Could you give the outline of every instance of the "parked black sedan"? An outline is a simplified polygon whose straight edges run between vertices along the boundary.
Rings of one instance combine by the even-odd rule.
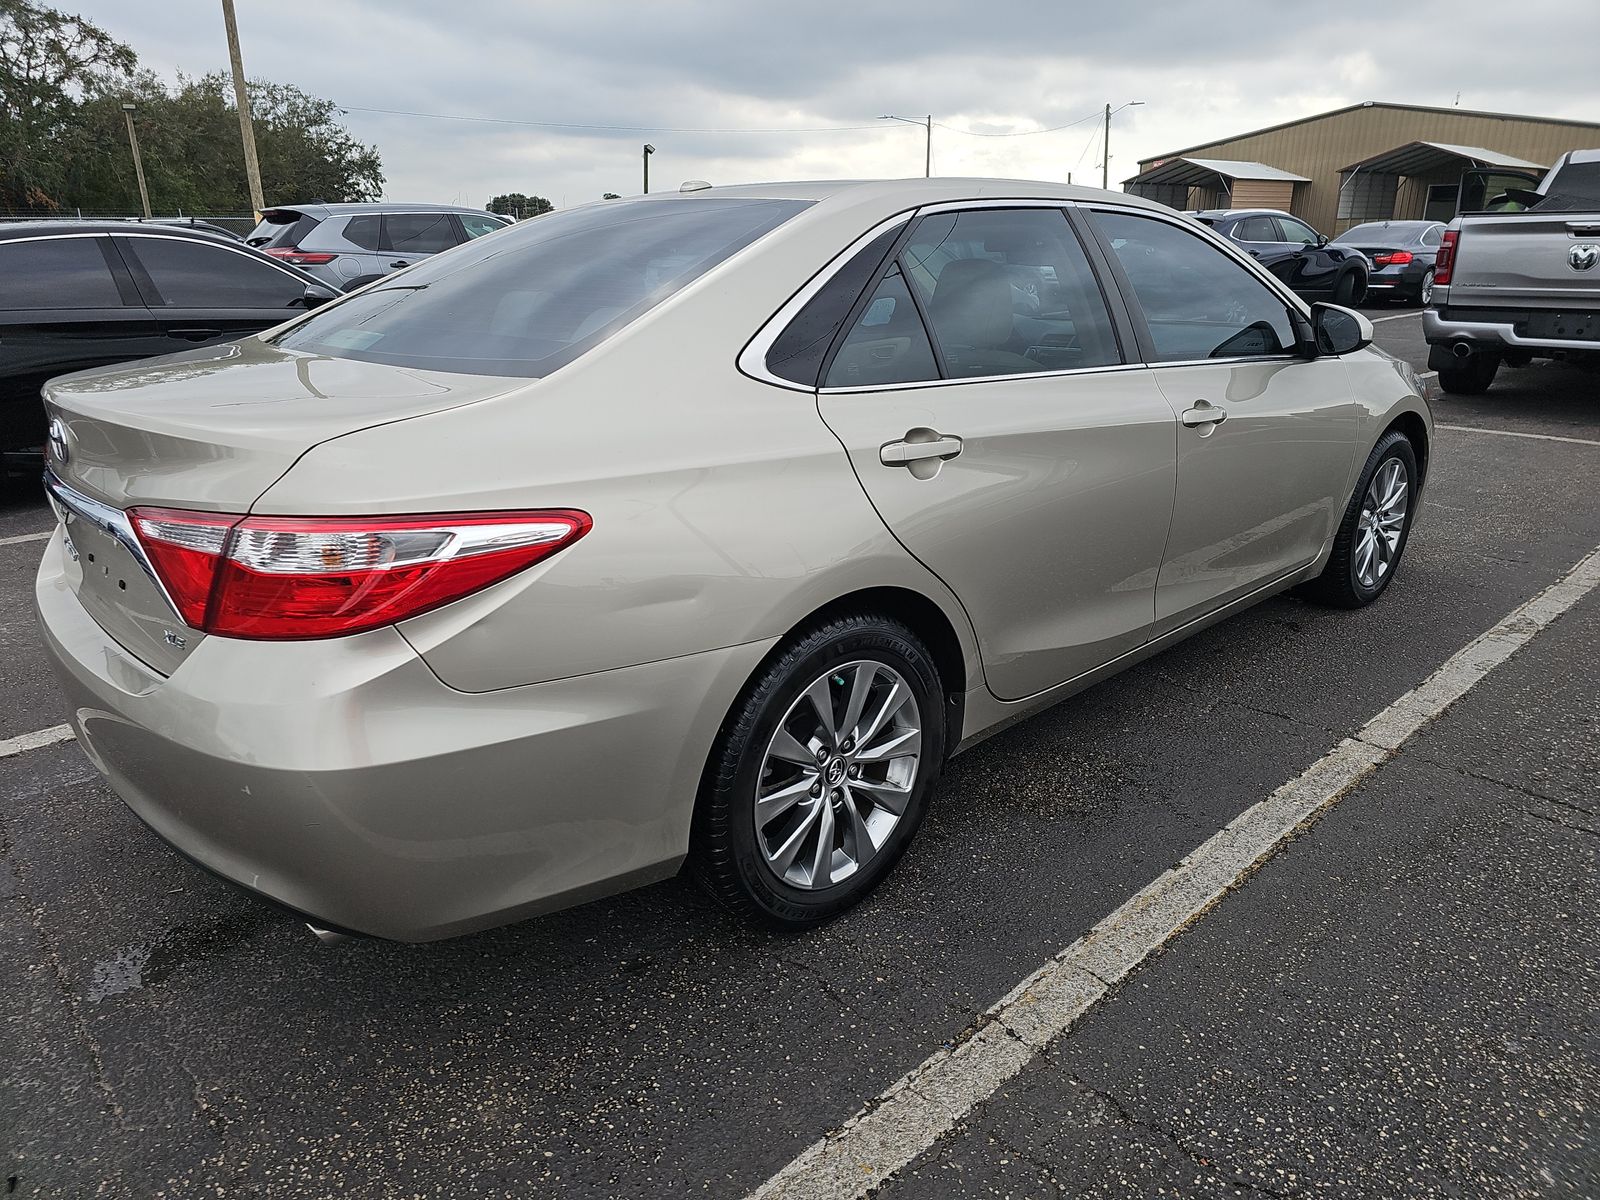
[[[209,342],[230,340],[266,329],[337,295],[335,289],[232,239],[188,228],[109,222],[50,222],[0,224],[0,447],[6,470],[35,471],[47,431],[39,390],[48,379],[72,371],[176,352]]]
[[[1314,300],[1328,300],[1343,305],[1358,303],[1364,296],[1369,270],[1366,257],[1354,249],[1329,244],[1329,239],[1290,214],[1264,208],[1196,211],[1188,214],[1230,239],[1301,296]]]
[[[1373,300],[1395,300],[1426,306],[1431,298],[1437,255],[1446,225],[1436,221],[1410,220],[1373,222],[1354,226],[1338,237],[1334,245],[1358,249],[1373,264],[1368,281],[1369,298]]]

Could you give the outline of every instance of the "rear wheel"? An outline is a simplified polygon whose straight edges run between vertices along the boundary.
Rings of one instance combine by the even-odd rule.
[[[893,620],[866,614],[836,618],[797,637],[753,680],[723,725],[701,790],[694,833],[695,870],[708,889],[729,908],[781,927],[800,928],[825,922],[863,898],[891,869],[919,827],[945,754],[944,697],[932,657],[911,631]]]
[[[1303,589],[1310,598],[1336,607],[1357,608],[1373,602],[1386,588],[1394,575],[1408,538],[1419,475],[1414,447],[1405,435],[1393,429],[1381,438],[1370,454],[1342,520],[1329,559],[1322,574]]]
[[[1461,366],[1444,367],[1439,370],[1438,375],[1441,387],[1446,393],[1460,395],[1476,395],[1485,393],[1492,384],[1502,360],[1497,354],[1479,352],[1473,354],[1463,361]]]
[[[1425,273],[1421,280],[1418,292],[1418,305],[1425,307],[1431,303],[1435,276],[1434,270],[1430,268]]]

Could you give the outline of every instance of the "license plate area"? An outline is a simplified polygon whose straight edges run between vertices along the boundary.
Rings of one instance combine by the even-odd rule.
[[[1600,312],[1549,312],[1531,314],[1517,325],[1517,332],[1519,336],[1559,340],[1600,341]]]

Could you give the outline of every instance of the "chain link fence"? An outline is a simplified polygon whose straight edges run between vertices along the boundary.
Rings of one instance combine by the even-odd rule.
[[[180,211],[172,214],[157,214],[148,219],[150,223],[194,225],[202,228],[211,227],[243,238],[255,227],[256,219],[250,211],[203,214],[184,213]],[[0,208],[0,222],[31,221],[125,221],[133,223],[143,223],[147,220],[138,214],[125,211],[110,211],[75,209],[66,209],[46,214]]]

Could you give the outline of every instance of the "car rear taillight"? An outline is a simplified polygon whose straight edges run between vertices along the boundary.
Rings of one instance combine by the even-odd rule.
[[[309,639],[348,635],[404,620],[486,588],[548,557],[582,537],[593,524],[586,513],[570,510],[353,518],[244,517],[169,509],[137,508],[129,512],[135,532],[180,615],[191,626],[212,634],[259,640]]]
[[[1453,264],[1457,249],[1459,230],[1446,230],[1442,235],[1441,244],[1437,253],[1434,270],[1434,282],[1436,286],[1447,285],[1451,282]]]
[[[1376,266],[1401,265],[1410,264],[1414,260],[1411,252],[1401,250],[1388,253],[1376,254],[1373,259]]]
[[[278,247],[264,250],[264,253],[295,265],[322,265],[332,262],[339,256],[335,253],[317,252],[306,252],[294,247]]]

